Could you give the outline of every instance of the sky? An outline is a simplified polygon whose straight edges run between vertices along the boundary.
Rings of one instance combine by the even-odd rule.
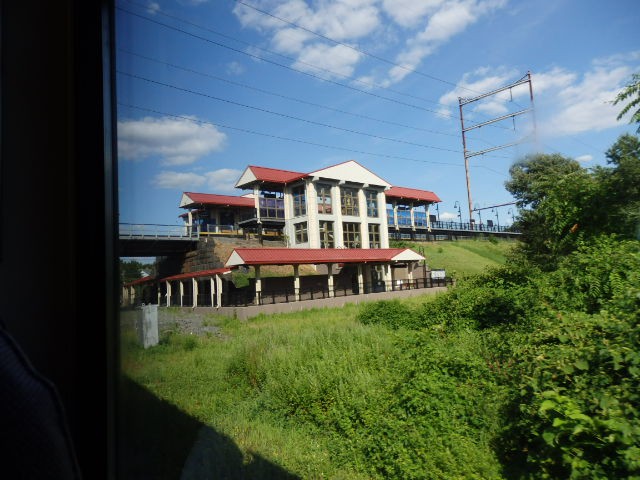
[[[181,225],[179,202],[184,191],[236,195],[248,193],[233,186],[249,164],[306,173],[353,159],[393,185],[433,191],[443,200],[438,207],[439,218],[468,221],[468,192],[476,209],[514,202],[504,186],[511,165],[532,153],[558,153],[577,160],[586,168],[607,164],[605,153],[621,134],[636,132],[627,118],[615,119],[622,107],[611,103],[640,67],[640,10],[636,0],[346,0],[119,0],[116,4],[116,68],[119,205],[120,223]],[[459,99],[471,99],[528,78],[532,81],[462,106],[465,128],[501,117],[506,119],[466,131],[470,189],[466,185]],[[502,225],[509,225],[517,211],[512,205],[482,211],[483,222],[493,217]],[[475,156],[468,155],[508,144],[514,145]]]

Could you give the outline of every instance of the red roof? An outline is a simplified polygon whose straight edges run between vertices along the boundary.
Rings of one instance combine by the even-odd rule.
[[[282,265],[340,263],[389,262],[406,251],[416,256],[415,260],[424,258],[409,249],[400,248],[378,249],[302,249],[280,248],[236,248],[227,260],[226,264],[231,266],[240,265]]]
[[[205,277],[212,276],[218,274],[222,274],[230,272],[232,270],[229,268],[219,268],[217,269],[205,270],[175,275],[163,278],[159,281],[163,281],[180,280],[190,278]]]
[[[199,204],[208,205],[234,206],[237,207],[255,207],[255,199],[246,197],[225,195],[211,194],[188,192],[184,192],[192,201],[192,203],[183,205],[183,208],[189,208]]]
[[[392,186],[389,190],[385,191],[386,198],[392,198],[428,202],[441,202],[440,198],[434,193],[430,191],[401,187]]]
[[[256,166],[248,166],[258,181],[274,183],[289,183],[307,177],[309,174],[304,173]]]
[[[142,284],[153,281],[157,278],[153,276],[145,276],[147,277],[142,277],[138,279],[129,282],[123,285],[126,286],[132,286]]]

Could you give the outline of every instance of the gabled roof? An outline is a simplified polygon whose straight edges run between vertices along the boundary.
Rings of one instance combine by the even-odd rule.
[[[175,280],[179,280],[191,278],[206,277],[222,274],[228,273],[232,270],[229,268],[216,268],[218,269],[203,270],[194,272],[179,274],[163,278],[158,281],[162,281],[160,282]]]
[[[384,192],[387,198],[392,198],[415,201],[436,203],[437,202],[441,202],[440,198],[434,193],[430,191],[416,189],[403,187],[397,187],[395,186]]]
[[[255,202],[253,198],[249,198],[242,196],[236,196],[188,192],[184,192],[179,206],[182,208],[192,208],[199,205],[214,205],[223,206],[246,207],[255,207]]]
[[[236,188],[245,188],[257,182],[262,183],[282,184],[283,185],[288,184],[306,177],[309,176],[305,173],[297,172],[271,168],[255,166],[248,166],[235,185]]]
[[[398,248],[380,249],[301,249],[279,248],[235,248],[225,264],[228,267],[243,265],[292,265],[311,264],[344,263],[391,262],[400,261],[423,260],[424,257],[409,249]]]
[[[133,286],[151,282],[157,279],[156,278],[155,276],[145,276],[143,277],[142,277],[124,284],[125,287]]]
[[[380,186],[387,188],[391,186],[388,182],[353,160],[344,162],[315,171],[308,174],[311,177],[326,178],[336,180],[344,180],[359,183]]]

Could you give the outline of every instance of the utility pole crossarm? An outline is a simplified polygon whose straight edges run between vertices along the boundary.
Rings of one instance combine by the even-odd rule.
[[[527,113],[531,112],[533,108],[529,108],[520,111],[504,115],[500,117],[488,120],[479,124],[475,124],[462,130],[465,132],[478,128],[494,123],[510,118]]]

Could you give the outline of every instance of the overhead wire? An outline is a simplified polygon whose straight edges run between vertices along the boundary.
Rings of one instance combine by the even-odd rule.
[[[456,153],[462,153],[462,151],[447,148],[401,140],[360,131],[337,126],[303,118],[255,106],[242,103],[189,89],[151,79],[119,70],[116,70],[117,73],[154,84],[191,94],[249,109],[266,113],[315,125],[373,138],[425,148]]]
[[[450,133],[408,125],[357,113],[335,108],[301,99],[285,95],[239,82],[215,75],[188,68],[120,48],[120,52],[134,56],[153,62],[190,73],[213,79],[233,85],[265,94],[311,106],[331,111],[342,114],[387,124],[409,129],[419,131],[458,138],[458,134]]]

